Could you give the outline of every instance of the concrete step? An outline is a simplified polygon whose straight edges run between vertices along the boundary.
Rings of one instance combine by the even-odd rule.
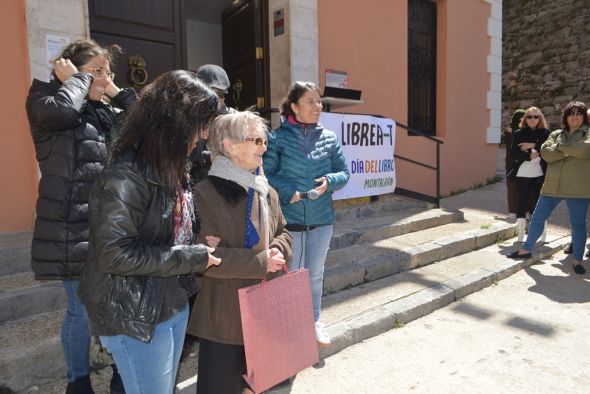
[[[5,276],[0,278],[0,324],[8,321],[20,319],[35,315],[41,313],[49,312],[66,308],[67,302],[67,297],[61,281],[38,281],[33,278],[33,274],[31,272]]]
[[[30,263],[31,257],[30,252],[32,235],[32,231],[19,231],[21,232],[16,232],[0,234],[0,276],[26,272],[31,270]]]
[[[65,379],[65,363],[59,333],[64,314],[63,310],[40,314],[30,318],[7,322],[0,325],[0,375],[0,387],[5,387],[17,392],[26,390],[34,384],[41,386],[57,378]]]
[[[334,234],[331,241],[330,250],[341,249],[356,244],[376,241],[380,239],[401,235],[426,229],[454,222],[460,222],[464,220],[463,212],[459,211],[452,211],[441,209],[427,209],[418,207],[394,212],[388,212],[357,218],[342,220],[338,220],[334,225]]]
[[[488,223],[484,221],[472,220],[468,222],[452,223],[373,242],[330,251],[327,258],[324,279],[324,294],[332,293],[404,271],[419,267],[478,249],[515,236],[516,225],[503,222]]]
[[[548,243],[543,246],[537,246],[532,257],[526,260],[511,260],[504,255],[521,247],[514,238],[485,247],[481,249],[444,260],[437,263],[403,272],[330,295],[323,298],[322,319],[332,340],[331,346],[321,350],[321,357],[324,358],[356,343],[416,319],[507,277],[516,272],[556,253],[565,247],[570,241],[569,237],[548,236]]]

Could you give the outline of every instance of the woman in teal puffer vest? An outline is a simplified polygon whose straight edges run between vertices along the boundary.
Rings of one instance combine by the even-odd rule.
[[[350,176],[340,145],[335,133],[325,129],[318,123],[322,108],[319,88],[314,83],[308,82],[296,82],[291,88],[282,109],[285,120],[280,127],[270,132],[268,139],[268,149],[264,156],[263,168],[271,186],[278,192],[281,204],[281,208],[287,222],[287,229],[293,234],[293,259],[289,265],[289,270],[300,268],[308,268],[310,274],[313,306],[317,340],[322,345],[329,345],[330,339],[319,320],[323,281],[324,266],[333,230],[334,212],[332,204],[332,193],[344,187]]]

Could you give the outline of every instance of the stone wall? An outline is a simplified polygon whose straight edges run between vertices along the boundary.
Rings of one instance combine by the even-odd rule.
[[[586,0],[503,0],[503,12],[502,111],[502,124],[503,130],[510,125],[510,116],[515,109],[536,106],[542,110],[551,130],[561,128],[561,111],[570,100],[580,100],[590,106],[590,2]]]

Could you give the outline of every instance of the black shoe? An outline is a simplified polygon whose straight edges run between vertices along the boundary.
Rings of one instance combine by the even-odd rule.
[[[531,257],[532,256],[531,252],[524,253],[520,255],[518,250],[507,255],[507,257],[514,259],[526,259]]]
[[[86,376],[78,378],[74,382],[68,383],[66,390],[66,394],[95,394],[92,388],[90,378],[88,374]]]
[[[586,269],[581,265],[583,264],[574,264],[574,272],[581,275],[585,273],[586,271]]]
[[[563,250],[564,254],[572,254],[573,250],[573,244],[571,243],[569,243],[568,246],[566,246]]]
[[[113,372],[112,377],[110,383],[110,394],[125,394],[125,391],[123,382],[121,377],[118,372],[118,370],[115,364],[111,364],[111,365]]]

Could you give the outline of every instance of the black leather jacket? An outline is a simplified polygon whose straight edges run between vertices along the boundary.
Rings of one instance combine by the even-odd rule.
[[[106,143],[111,130],[105,130],[98,119],[97,108],[114,120],[125,110],[135,102],[137,95],[132,88],[122,89],[111,101],[111,105],[88,102],[87,95],[93,80],[92,74],[77,72],[61,84],[57,79],[49,82],[34,80],[28,94],[26,108],[41,175],[31,253],[33,270],[37,279],[77,279],[87,258],[88,240],[88,198],[93,182],[102,170],[107,150]]]
[[[187,291],[187,296],[196,290],[195,273],[202,273],[208,264],[208,254],[205,245],[173,245],[173,212],[176,196],[166,191],[157,177],[149,170],[129,159],[129,152],[125,152],[122,159],[106,168],[96,181],[91,193],[89,205],[90,230],[88,260],[83,268],[79,293],[87,308],[93,335],[127,335],[149,343],[156,325],[159,321],[166,285],[181,284]],[[169,280],[178,277],[176,282]]]

